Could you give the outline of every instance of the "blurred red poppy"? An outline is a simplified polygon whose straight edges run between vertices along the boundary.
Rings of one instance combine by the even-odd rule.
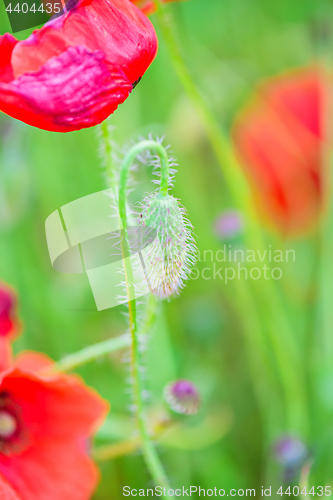
[[[138,6],[142,11],[144,14],[149,15],[153,14],[156,10],[156,5],[153,0],[131,0],[134,5]],[[168,3],[176,1],[180,1],[178,0],[160,0],[162,4],[163,3]]]
[[[156,11],[156,7],[154,2],[151,0],[131,0],[131,2],[139,8],[140,8],[142,12],[146,15],[150,15],[154,13]]]
[[[6,338],[12,340],[17,334],[19,330],[20,326],[16,311],[16,304],[17,300],[14,292],[9,286],[4,284],[0,282],[0,338]]]
[[[10,33],[0,37],[1,60],[0,65],[0,110],[9,115],[30,125],[50,131],[66,132],[93,126],[103,121],[127,98],[155,57],[158,43],[155,31],[149,20],[133,5],[127,0],[80,0],[77,6],[64,15],[50,21],[42,28],[36,31],[26,40],[18,42]]]
[[[16,303],[17,301],[15,293],[9,286],[0,282],[0,371],[7,365],[11,357],[12,348],[11,347],[11,341],[19,334],[21,327],[20,321],[17,316],[16,307]]]
[[[324,114],[327,109],[327,75],[319,68],[304,68],[279,77],[273,78],[260,85],[248,106],[237,116],[233,132],[234,142],[242,164],[253,185],[261,213],[270,220],[283,235],[294,235],[299,234],[311,228],[317,220],[323,205],[323,196],[321,183],[322,165],[322,153],[325,136],[324,123]]]
[[[13,365],[0,374],[0,498],[7,500],[88,500],[96,486],[99,477],[97,469],[88,455],[88,439],[101,423],[107,413],[107,405],[96,393],[86,387],[79,377],[64,375],[41,375],[52,363],[47,357],[34,353],[26,353],[17,358]]]

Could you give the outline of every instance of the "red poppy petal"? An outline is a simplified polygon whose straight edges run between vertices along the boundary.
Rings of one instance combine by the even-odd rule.
[[[6,370],[12,366],[13,353],[12,348],[11,342],[6,338],[0,338],[0,372],[2,372]]]
[[[97,393],[90,389],[76,376],[60,375],[42,378],[14,368],[10,373],[5,374],[1,384],[1,391],[5,391],[21,410],[24,423],[29,432],[29,439],[31,443],[36,445],[43,440],[50,442],[65,442],[91,435],[102,423],[108,410],[108,405]]]
[[[318,213],[320,195],[318,185],[313,176],[308,174],[315,168],[316,163],[315,152],[307,148],[306,159],[306,164],[304,164],[304,156],[299,156],[298,151],[288,147],[283,134],[276,122],[272,129],[271,116],[257,108],[256,113],[247,123],[239,124],[234,136],[246,169],[250,175],[259,197],[263,212],[269,215],[281,232],[292,234],[306,227],[314,221]]]
[[[0,337],[5,338],[8,340],[13,340],[17,335],[20,329],[20,323],[17,317],[16,312],[16,305],[17,301],[15,291],[11,289],[11,287],[0,282]]]
[[[28,73],[23,75],[9,84],[0,84],[0,109],[11,116],[32,125],[46,130],[64,132],[93,126],[101,122],[111,113],[127,98],[132,89],[131,83],[121,71],[106,62],[102,52],[96,51],[92,53],[82,46],[69,48],[59,56],[51,58],[36,73]]]
[[[107,405],[96,393],[86,387],[78,377],[62,375],[47,379],[43,379],[16,369],[3,373],[0,392],[5,393],[13,408],[17,410],[20,433],[16,439],[21,440],[24,447],[20,447],[20,442],[15,442],[16,446],[11,452],[9,447],[6,455],[0,452],[0,471],[23,500],[79,500],[88,500],[98,481],[98,471],[87,455],[88,451],[86,441],[106,413]]]
[[[2,314],[0,318],[0,336],[7,336],[9,332],[11,332],[14,328],[14,324],[12,320],[11,320],[9,316]]]
[[[48,368],[54,364],[54,361],[46,355],[31,351],[24,351],[19,354],[15,359],[14,366],[22,371],[35,373]]]
[[[92,52],[100,50],[104,53],[106,61],[123,71],[132,84],[142,77],[156,55],[157,47],[157,38],[152,24],[136,7],[126,0],[85,0],[67,14],[37,30],[26,40],[18,43],[13,52],[12,64],[15,77],[28,71],[36,71],[51,57],[59,54],[71,46],[82,45]]]
[[[322,110],[324,109],[325,89],[325,81],[326,77],[320,68],[309,68],[306,72],[302,71],[296,72],[287,79],[286,76],[269,83],[265,91],[267,98],[273,107],[279,110],[280,114],[286,115],[287,112],[292,116],[302,125],[317,138],[323,138],[323,129]]]
[[[0,37],[0,51],[1,55],[0,62],[0,81],[7,83],[11,81],[14,77],[12,68],[11,63],[12,52],[18,41],[11,35],[7,33]]]
[[[297,234],[310,228],[316,221],[322,207],[320,178],[321,166],[321,141],[325,135],[322,117],[323,104],[326,98],[326,84],[323,71],[312,68],[305,69],[271,79],[260,86],[259,91],[250,104],[238,117],[233,133],[236,146],[243,164],[253,183],[262,211],[266,213],[281,232],[285,234]]]
[[[140,8],[143,13],[148,16],[149,15],[153,14],[156,10],[156,6],[154,2],[150,0],[131,0],[133,4]],[[163,3],[169,3],[174,2],[180,0],[160,0],[162,4]]]
[[[131,0],[134,5],[136,5],[144,14],[148,16],[152,14],[156,11],[156,6],[154,2],[150,0]]]
[[[22,500],[12,488],[5,478],[0,475],[0,500]]]
[[[95,465],[78,444],[68,443],[69,444],[40,442],[37,446],[13,458],[5,457],[5,460],[0,460],[0,470],[19,496],[4,497],[4,500],[46,500],[89,500],[99,480],[99,473]]]

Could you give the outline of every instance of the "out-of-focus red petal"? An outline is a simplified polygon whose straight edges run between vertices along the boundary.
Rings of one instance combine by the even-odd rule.
[[[94,432],[102,422],[108,410],[108,405],[96,392],[86,386],[78,376],[70,375],[56,375],[52,377],[39,377],[29,372],[24,372],[20,369],[14,369],[5,375],[1,384],[1,390],[9,393],[14,400],[22,410],[24,421],[28,429],[34,429],[30,436],[31,442],[38,444],[39,440],[44,439],[50,441],[67,442],[74,439],[87,436]]]
[[[326,77],[320,68],[310,68],[306,72],[298,73],[292,75],[277,78],[275,84],[262,89],[262,93],[265,94],[265,99],[271,103],[272,109],[276,109],[283,117],[286,123],[289,122],[292,128],[292,121],[296,120],[301,125],[319,139],[324,139],[323,133],[324,131],[322,120],[321,121],[326,91]]]
[[[21,369],[15,368],[2,374],[1,391],[19,411],[20,420],[23,430],[24,447],[7,455],[0,452],[0,472],[12,486],[21,500],[88,500],[98,481],[98,472],[94,464],[88,457],[87,440],[105,418],[108,406],[97,393],[86,387],[78,376],[56,375],[51,378],[39,377],[27,371],[23,371],[25,365],[28,370],[46,360],[38,359],[37,354],[33,360],[31,353],[26,355],[26,359],[21,359]]]
[[[25,372],[29,372],[36,373],[47,369],[53,365],[54,361],[50,358],[47,355],[32,351],[23,351],[16,356],[14,361],[13,366]]]
[[[145,6],[141,8],[141,10],[146,16],[150,16],[151,15],[156,11],[156,7],[154,3],[150,2],[147,2]]]
[[[58,56],[50,59],[36,72],[24,74],[9,84],[0,84],[0,108],[6,113],[31,125],[48,130],[63,132],[96,125],[101,122],[115,110],[128,96],[132,89],[131,83],[119,69],[106,62],[102,52],[98,51],[92,52],[81,46],[69,48]]]
[[[326,78],[319,68],[307,68],[268,81],[260,86],[256,95],[246,109],[239,114],[233,132],[234,141],[242,163],[252,183],[262,213],[285,235],[298,234],[310,228],[317,220],[323,205],[321,183],[321,161],[322,146],[325,134],[323,123],[324,103],[326,99]]]
[[[14,77],[12,68],[11,63],[12,52],[18,41],[11,35],[7,33],[0,37],[0,51],[1,55],[0,62],[0,81],[7,83],[11,81]]]
[[[16,309],[16,305],[17,301],[15,291],[11,287],[6,284],[0,282],[0,337],[5,338],[11,340],[16,337],[19,332],[20,328],[20,322],[17,317]]]
[[[139,8],[140,8],[143,13],[148,16],[152,14],[156,11],[156,7],[155,3],[151,0],[130,0]]]
[[[6,338],[0,337],[0,372],[2,372],[7,369],[11,367],[13,358],[13,352],[11,342],[10,340]]]
[[[12,348],[11,343],[16,337],[20,331],[21,325],[16,313],[16,303],[17,301],[15,292],[7,285],[0,283],[0,372],[10,367],[12,362]]]
[[[0,476],[0,500],[23,500],[17,494],[4,477],[1,476],[1,473]]]
[[[155,3],[151,0],[131,0],[136,6],[140,8],[143,13],[148,16],[156,12],[156,7]],[[181,1],[179,0],[160,0],[162,4],[163,3],[169,3],[177,1]]]
[[[71,442],[67,444],[54,442],[51,444],[40,440],[39,445],[13,458],[5,457],[0,462],[0,471],[19,496],[4,497],[5,500],[89,500],[99,481],[99,473],[97,467],[88,457],[83,447],[80,450],[80,443],[75,444]]]

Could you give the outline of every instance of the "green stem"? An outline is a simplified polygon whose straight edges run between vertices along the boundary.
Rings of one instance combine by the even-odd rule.
[[[146,140],[140,142],[133,146],[124,159],[122,166],[120,177],[119,198],[119,207],[121,220],[125,229],[127,226],[127,213],[126,206],[127,184],[130,167],[139,153],[143,151],[153,149],[160,155],[161,161],[161,177],[160,190],[161,194],[165,196],[168,191],[169,167],[169,161],[167,153],[164,147],[156,141],[150,140]]]
[[[168,7],[159,0],[154,0],[157,7],[158,22],[176,72],[186,92],[193,104],[206,129],[207,134],[217,158],[228,187],[235,204],[247,218],[247,223],[245,229],[245,238],[248,248],[257,249],[262,253],[265,247],[249,187],[227,138],[222,131],[218,123],[195,84],[182,56],[180,49],[173,32],[173,25]],[[260,305],[260,312],[256,313],[264,318],[258,318],[258,323],[265,324],[264,329],[268,334],[276,359],[281,381],[284,389],[284,396],[287,414],[287,427],[304,433],[308,433],[305,379],[302,374],[301,361],[289,322],[285,314],[275,282],[262,284],[257,282],[253,287]],[[251,286],[247,286],[248,293],[253,293]],[[246,303],[250,305],[253,301],[249,299]]]
[[[65,357],[56,363],[51,368],[53,372],[66,372],[74,370],[83,365],[95,360],[108,354],[130,346],[131,341],[129,335],[122,335],[90,346]]]
[[[100,132],[103,140],[102,144],[104,151],[104,157],[106,173],[107,185],[112,188],[116,196],[118,187],[117,182],[115,175],[115,168],[112,157],[112,143],[111,130],[111,126],[106,119],[100,126]]]
[[[132,342],[131,347],[131,364],[133,392],[137,420],[141,438],[144,458],[148,469],[156,485],[169,488],[168,480],[150,435],[142,395],[143,389],[140,371],[142,366],[141,361],[136,305],[133,280],[133,273],[128,245],[127,226],[127,205],[126,200],[128,175],[131,166],[137,155],[141,152],[148,149],[154,149],[161,155],[161,182],[160,191],[162,195],[166,195],[168,188],[169,166],[168,157],[164,147],[160,144],[154,141],[142,141],[134,146],[125,157],[121,168],[119,194],[119,210],[121,221],[123,225],[123,234],[121,238],[121,243],[125,273],[129,312],[129,317],[131,338]]]
[[[105,445],[97,448],[93,450],[93,456],[94,460],[100,462],[109,460],[114,459],[120,456],[131,454],[137,450],[141,448],[141,441],[140,437],[134,437],[134,438],[109,445]]]
[[[141,438],[137,436],[126,440],[98,447],[93,450],[93,455],[94,459],[100,462],[113,459],[120,456],[127,455],[132,453],[141,447]],[[154,438],[157,439],[168,429],[175,423],[171,420],[167,420],[163,419],[163,421],[155,423],[153,431]]]

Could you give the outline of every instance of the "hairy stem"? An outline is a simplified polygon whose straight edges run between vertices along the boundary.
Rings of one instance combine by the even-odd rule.
[[[94,345],[85,348],[75,353],[69,355],[63,358],[52,366],[52,372],[66,372],[74,370],[79,367],[90,362],[100,358],[108,354],[130,346],[131,340],[128,335],[123,335],[118,337],[112,338]]]
[[[112,143],[111,130],[112,128],[107,119],[100,125],[100,131],[102,142],[104,156],[106,175],[107,185],[112,188],[116,196],[118,188],[115,173],[115,168],[112,156]]]
[[[165,148],[160,144],[154,141],[142,141],[134,146],[125,157],[121,168],[119,194],[119,211],[123,229],[121,243],[125,274],[129,313],[129,317],[131,340],[131,369],[133,393],[138,426],[140,434],[144,458],[148,469],[156,485],[169,488],[168,480],[149,432],[147,418],[142,395],[143,387],[141,376],[142,367],[137,319],[137,315],[133,277],[133,273],[128,242],[127,227],[127,205],[126,201],[128,176],[130,168],[137,155],[141,152],[148,149],[153,149],[157,151],[161,158],[161,181],[160,190],[161,194],[166,195],[168,188],[169,166],[168,157]]]
[[[101,446],[98,447],[93,450],[93,456],[95,460],[100,461],[105,461],[113,459],[119,456],[130,454],[140,448],[142,444],[140,437],[136,436],[131,439]],[[163,421],[155,423],[153,431],[154,439],[158,438],[168,429],[175,423],[171,420],[163,420]]]
[[[93,450],[93,458],[98,462],[110,460],[122,456],[130,454],[139,449],[142,445],[140,437],[134,437],[134,438],[116,443],[99,447]]]

